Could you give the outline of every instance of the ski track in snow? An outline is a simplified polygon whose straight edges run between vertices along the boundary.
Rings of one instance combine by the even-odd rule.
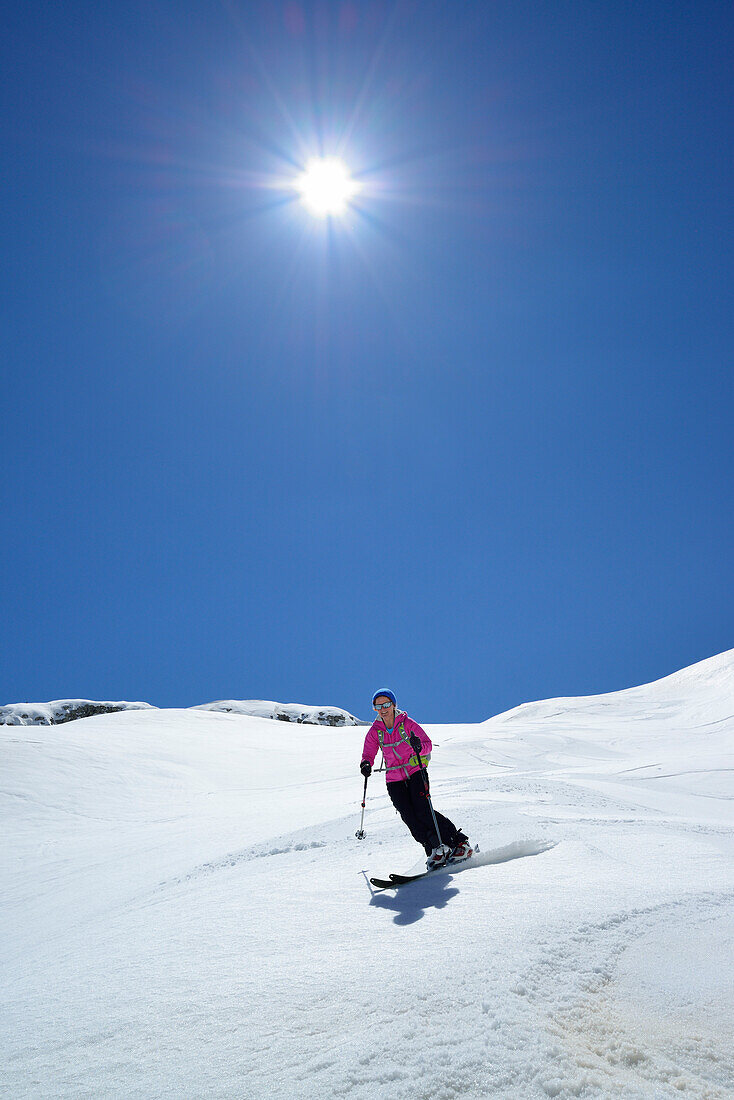
[[[33,738],[3,737],[0,963],[5,979],[0,992],[0,1095],[15,1098],[180,1097],[426,1100],[569,1097],[624,1100],[724,1100],[734,1098],[734,976],[734,827],[732,801],[734,656],[731,652],[645,688],[592,699],[537,702],[476,726],[429,727],[436,744],[431,772],[433,798],[482,848],[473,859],[393,891],[373,891],[366,878],[408,869],[421,854],[395,816],[379,774],[369,782],[364,842],[355,840],[362,786],[357,770],[364,729],[308,729],[275,723],[279,753],[263,752],[266,720],[229,714],[145,711],[106,715],[57,728],[27,727]]]
[[[294,852],[307,852],[312,850],[327,847],[327,840],[300,840],[283,838],[272,844],[257,845],[234,852],[229,853],[216,860],[207,862],[192,869],[184,875],[162,883],[160,888],[165,889],[204,876],[214,874],[226,868],[234,867],[242,862],[284,855]]]

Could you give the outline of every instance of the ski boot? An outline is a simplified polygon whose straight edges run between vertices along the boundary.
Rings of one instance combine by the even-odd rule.
[[[474,853],[476,849],[471,844],[467,837],[459,842],[452,852],[448,859],[449,863],[459,862],[469,859]]]
[[[446,845],[443,844],[433,849],[426,862],[427,871],[431,871],[446,864],[451,856],[452,850]]]

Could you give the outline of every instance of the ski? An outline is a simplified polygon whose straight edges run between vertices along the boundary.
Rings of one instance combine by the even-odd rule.
[[[370,883],[374,886],[380,889],[395,889],[399,887],[419,880],[433,873],[434,872],[428,872],[413,876],[390,875],[389,880],[375,878],[373,877],[369,879]]]
[[[475,847],[470,855],[461,859],[449,861],[431,870],[427,870],[421,873],[414,875],[404,875],[391,873],[388,880],[373,878],[369,880],[373,885],[380,889],[393,889],[422,879],[442,870],[450,870],[452,867],[460,865],[471,860],[474,855],[478,853],[479,849]]]

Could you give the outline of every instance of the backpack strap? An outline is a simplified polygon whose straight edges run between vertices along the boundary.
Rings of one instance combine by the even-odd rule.
[[[396,770],[402,772],[405,778],[408,778],[407,766],[416,767],[425,767],[430,759],[430,752],[425,755],[418,756],[414,751],[413,755],[408,759],[407,764],[400,764],[390,765],[385,761],[386,771]],[[397,730],[399,737],[398,741],[390,742],[385,746],[384,741],[384,729],[378,729],[378,744],[385,758],[385,747],[389,749],[395,749],[399,744],[404,743],[409,745],[411,749],[409,736],[406,732],[402,720]]]

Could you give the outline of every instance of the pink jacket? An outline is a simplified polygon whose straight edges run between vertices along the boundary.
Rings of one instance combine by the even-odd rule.
[[[383,719],[377,718],[365,737],[362,759],[373,765],[377,754],[378,748],[382,748],[386,766],[386,779],[388,783],[402,780],[419,770],[416,755],[409,742],[410,735],[416,734],[420,739],[422,748],[421,759],[425,768],[430,758],[432,744],[426,732],[404,712],[397,712],[392,733],[388,734]]]

